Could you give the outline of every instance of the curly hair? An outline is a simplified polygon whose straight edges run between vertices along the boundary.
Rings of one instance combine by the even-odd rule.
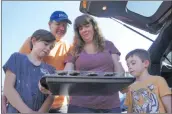
[[[104,39],[103,35],[102,35],[97,23],[94,18],[86,14],[79,16],[75,19],[74,26],[75,37],[74,35],[73,45],[74,47],[72,51],[72,54],[76,56],[83,50],[85,43],[81,36],[79,32],[79,27],[81,27],[83,25],[92,24],[94,32],[93,41],[97,51],[103,51],[104,49]]]

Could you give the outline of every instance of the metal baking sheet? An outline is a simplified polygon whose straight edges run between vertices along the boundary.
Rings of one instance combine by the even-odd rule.
[[[76,71],[57,71],[57,73],[52,75],[47,75],[42,78],[40,82],[41,82],[42,86],[43,86],[48,89],[55,95],[60,95],[79,96],[88,96],[111,95],[128,86],[134,82],[136,78],[132,77],[126,77],[126,73],[105,72],[98,72],[80,71],[82,72]]]

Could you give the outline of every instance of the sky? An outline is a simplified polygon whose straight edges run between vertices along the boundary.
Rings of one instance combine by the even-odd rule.
[[[73,22],[76,17],[82,14],[79,10],[79,8],[80,2],[78,1],[2,1],[2,64],[3,66],[13,52],[17,52],[28,37],[31,36],[34,31],[38,29],[44,29],[49,30],[48,25],[49,18],[52,12],[56,11],[57,10],[61,10],[67,13],[69,17],[69,19]],[[105,38],[113,42],[116,47],[118,48],[121,53],[121,60],[122,64],[126,71],[127,71],[127,69],[125,61],[125,55],[130,51],[136,48],[142,48],[147,50],[150,46],[152,42],[148,40],[134,32],[130,30],[110,19],[104,18],[97,18],[95,17],[103,34]],[[74,34],[73,29],[73,25],[70,25],[68,29],[67,33],[64,38],[67,42],[72,43],[73,38]],[[143,31],[138,30],[154,40],[156,37],[156,35],[152,35]],[[4,74],[2,70],[2,85],[4,82]]]

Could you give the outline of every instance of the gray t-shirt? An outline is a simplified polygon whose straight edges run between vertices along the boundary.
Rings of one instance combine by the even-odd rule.
[[[99,52],[95,54],[89,54],[84,51],[81,52],[78,57],[75,57],[70,55],[66,61],[74,64],[76,69],[74,70],[83,71],[92,71],[109,72],[114,72],[114,66],[111,54],[116,54],[120,55],[120,53],[118,50],[111,41],[105,41],[105,48],[103,52]],[[116,93],[111,96],[71,96],[70,103],[72,105],[84,107],[96,109],[110,109],[118,107],[120,107],[119,93]],[[102,88],[105,89],[106,91],[106,88]],[[100,91],[102,91],[101,89]]]
[[[30,61],[26,55],[22,54],[16,52],[15,54],[14,52],[3,67],[4,72],[7,72],[5,71],[9,70],[15,74],[16,76],[15,88],[21,97],[25,104],[33,110],[36,111],[38,111],[47,97],[47,95],[42,94],[39,89],[38,87],[38,83],[41,78],[46,74],[51,74],[55,73],[55,68],[54,68],[51,66],[42,62],[39,66],[36,66],[30,62]],[[17,111],[9,102],[9,104],[7,108],[7,113],[18,113],[18,109]]]

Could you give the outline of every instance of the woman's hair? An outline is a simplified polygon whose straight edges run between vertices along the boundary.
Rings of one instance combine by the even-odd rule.
[[[79,32],[79,27],[84,26],[82,25],[92,24],[94,32],[93,41],[95,45],[97,50],[99,51],[103,51],[104,47],[104,37],[102,35],[97,23],[94,18],[88,15],[84,14],[84,15],[79,16],[75,19],[74,26],[74,30],[75,34],[73,44],[74,48],[73,49],[72,54],[76,56],[82,51],[85,44],[85,43],[81,36]]]
[[[32,41],[32,38],[35,38],[36,41],[44,41],[50,43],[55,41],[56,39],[54,35],[50,32],[46,30],[42,29],[38,29],[40,30],[37,30],[32,34],[30,42],[30,47],[31,51],[33,47]]]

